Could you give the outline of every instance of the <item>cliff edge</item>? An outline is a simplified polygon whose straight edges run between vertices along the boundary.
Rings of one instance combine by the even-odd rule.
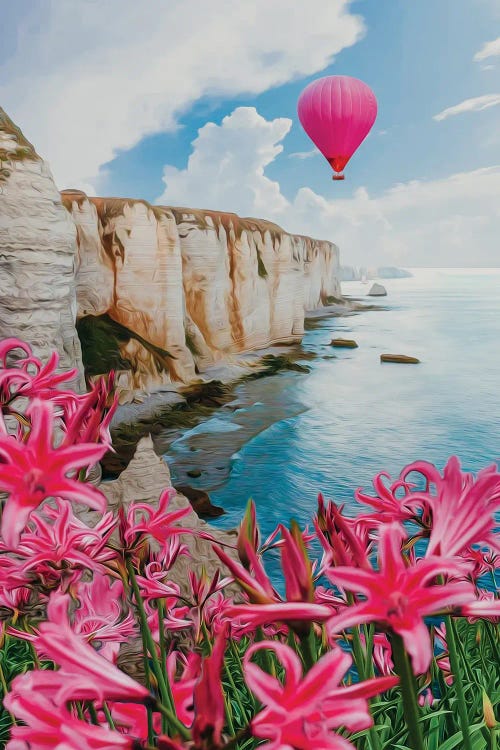
[[[124,390],[151,390],[168,383],[190,383],[209,366],[221,361],[229,361],[238,353],[267,347],[277,343],[292,343],[300,341],[304,332],[304,312],[317,308],[340,296],[338,249],[333,243],[290,234],[271,222],[241,217],[231,213],[152,205],[142,200],[90,197],[77,190],[66,190],[61,193],[63,203],[75,222],[77,234],[77,264],[76,283],[79,331],[87,374],[93,376],[114,368],[119,374],[119,383]]]

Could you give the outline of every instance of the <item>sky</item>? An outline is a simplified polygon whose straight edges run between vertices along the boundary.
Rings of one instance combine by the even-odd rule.
[[[211,0],[31,0],[0,0],[3,31],[0,49],[0,103],[50,164],[59,188],[78,188],[92,194],[146,199],[153,203],[221,210],[269,219],[291,231],[333,241],[340,246],[342,262],[347,265],[452,266],[500,267],[500,0]],[[359,77],[373,89],[378,101],[378,116],[372,131],[348,164],[345,182],[332,182],[330,167],[302,130],[295,109],[302,88],[317,77],[338,74]]]

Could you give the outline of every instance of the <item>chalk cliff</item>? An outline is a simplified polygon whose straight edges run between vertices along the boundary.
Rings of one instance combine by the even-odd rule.
[[[76,283],[78,306],[78,326],[88,375],[95,375],[113,367],[120,372],[120,381],[123,388],[149,390],[170,382],[188,383],[211,364],[229,360],[239,353],[275,344],[300,341],[304,331],[304,312],[317,308],[340,296],[338,250],[334,244],[288,233],[273,223],[256,219],[244,219],[230,213],[149,205],[146,201],[108,198],[91,198],[79,191],[62,191],[62,200],[76,224],[78,256]]]
[[[61,356],[61,365],[65,370],[76,365],[83,372],[79,339],[75,330],[76,300],[74,282],[76,251],[76,232],[74,223],[63,206],[49,168],[4,111],[0,107],[0,339],[15,336],[28,341],[32,346],[35,354],[45,361],[53,350],[57,350]],[[83,374],[74,385],[83,389]]]

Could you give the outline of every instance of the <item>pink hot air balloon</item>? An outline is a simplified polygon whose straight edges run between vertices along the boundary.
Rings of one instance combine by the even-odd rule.
[[[360,80],[347,76],[327,76],[311,82],[300,95],[298,103],[298,116],[304,130],[331,165],[335,173],[332,179],[337,180],[345,179],[342,172],[351,157],[368,134],[376,118],[377,112],[377,101],[371,89]]]

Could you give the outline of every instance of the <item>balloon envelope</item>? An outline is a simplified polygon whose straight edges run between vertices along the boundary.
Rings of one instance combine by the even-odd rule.
[[[311,82],[302,92],[298,101],[298,116],[304,130],[332,166],[333,170],[338,173],[342,171],[353,154],[368,134],[376,118],[377,112],[377,101],[371,89],[364,83],[358,79],[347,76],[327,76]]]

